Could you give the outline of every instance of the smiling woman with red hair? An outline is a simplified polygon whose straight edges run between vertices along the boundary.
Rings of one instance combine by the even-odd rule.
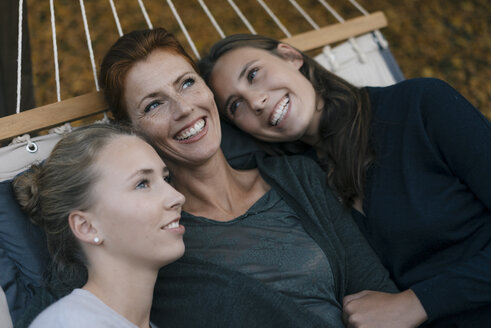
[[[206,277],[226,280],[211,292],[199,294],[199,299],[188,297],[185,305],[169,297],[169,287],[163,282],[157,286],[156,294],[163,296],[155,300],[153,313],[163,319],[186,313],[186,320],[200,320],[206,326],[317,326],[344,327],[342,319],[342,297],[367,289],[389,292],[397,291],[380,262],[362,236],[348,213],[324,182],[324,173],[314,162],[303,157],[289,158],[265,158],[259,155],[253,161],[252,168],[245,170],[234,169],[228,164],[221,149],[221,125],[213,94],[199,75],[193,63],[171,34],[162,29],[132,32],[122,37],[111,47],[101,65],[101,81],[106,99],[116,118],[126,121],[143,134],[165,160],[170,170],[173,184],[186,198],[182,218],[187,230],[185,237],[187,253],[176,265],[190,262],[199,264],[194,275],[181,279],[177,278],[173,280],[179,293],[191,292],[189,281],[197,283],[193,287],[196,292],[206,287]],[[203,297],[207,299],[206,308],[191,303],[200,304]],[[172,313],[164,311],[173,305]]]

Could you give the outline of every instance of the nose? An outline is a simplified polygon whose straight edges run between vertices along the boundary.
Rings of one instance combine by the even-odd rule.
[[[264,92],[259,91],[251,95],[251,100],[250,104],[252,109],[256,115],[260,115],[264,109],[267,102],[268,97],[266,93]]]
[[[179,192],[172,186],[168,184],[167,183],[167,187],[164,191],[165,195],[165,206],[170,209],[181,209],[185,201],[185,196]]]
[[[173,112],[174,120],[178,120],[189,115],[194,110],[193,105],[186,101],[178,98],[173,100],[173,108],[174,106]]]

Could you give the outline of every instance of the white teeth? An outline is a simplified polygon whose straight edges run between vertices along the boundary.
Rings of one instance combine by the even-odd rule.
[[[289,96],[285,96],[274,110],[270,123],[273,127],[279,124],[283,118],[287,111],[290,99],[289,100]]]
[[[177,140],[185,140],[192,137],[200,132],[201,132],[205,125],[205,120],[203,119],[199,119],[193,126],[188,129],[183,131],[178,135],[176,137]]]
[[[179,225],[178,221],[174,221],[169,224],[163,227],[165,228],[162,229],[169,229],[178,228],[179,226]]]

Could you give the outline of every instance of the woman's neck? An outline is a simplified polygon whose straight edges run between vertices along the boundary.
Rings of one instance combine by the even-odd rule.
[[[169,163],[169,168],[172,173],[174,186],[178,190],[185,195],[186,199],[183,210],[197,216],[203,216],[212,219],[222,221],[228,221],[242,214],[270,188],[260,175],[258,169],[248,170],[236,170],[231,167],[226,160],[221,150],[216,155],[207,162],[202,165],[191,168],[173,167]]]
[[[89,277],[87,283],[82,287],[98,297],[103,302],[118,313],[139,327],[149,328],[149,324],[153,293],[158,271],[156,270],[142,269],[142,265],[135,265],[135,263],[123,263],[110,259],[106,259],[98,258],[89,270]]]
[[[324,101],[322,97],[316,94],[316,107],[314,111],[309,124],[300,140],[305,143],[315,148],[321,141],[319,134],[319,127],[323,111],[324,111]]]

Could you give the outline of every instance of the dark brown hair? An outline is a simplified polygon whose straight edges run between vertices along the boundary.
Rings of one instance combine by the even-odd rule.
[[[13,187],[16,198],[23,210],[34,223],[42,227],[46,234],[48,250],[52,258],[54,274],[63,281],[76,281],[80,277],[86,275],[86,268],[87,262],[78,240],[71,231],[68,220],[69,214],[75,210],[86,210],[93,206],[92,188],[99,175],[92,167],[98,154],[111,140],[119,136],[134,135],[129,129],[111,124],[92,124],[78,129],[65,136],[58,142],[45,162],[39,165],[32,165],[30,170],[14,179]]]
[[[105,99],[116,120],[128,123],[130,122],[128,111],[124,104],[124,86],[126,75],[135,63],[146,59],[154,50],[159,49],[169,51],[181,56],[185,59],[196,69],[196,65],[172,34],[161,28],[157,28],[150,30],[140,30],[131,32],[120,37],[108,51],[103,59],[100,70],[99,80],[102,87]]]
[[[303,64],[300,71],[312,84],[318,95],[325,101],[318,132],[322,142],[315,147],[320,155],[320,162],[327,173],[328,184],[336,190],[346,206],[352,206],[355,198],[363,196],[366,171],[373,161],[373,151],[370,145],[370,133],[371,113],[368,92],[364,89],[357,88],[346,81],[325,69],[312,58],[299,51],[303,59]],[[229,51],[243,47],[250,47],[264,50],[281,57],[277,50],[279,41],[259,35],[237,34],[225,38],[213,45],[208,54],[202,58],[198,65],[204,79],[209,84],[214,66],[221,56]],[[292,142],[276,146],[287,151],[292,148]],[[227,115],[221,112],[222,118],[227,119]],[[294,148],[299,148],[297,142]]]

